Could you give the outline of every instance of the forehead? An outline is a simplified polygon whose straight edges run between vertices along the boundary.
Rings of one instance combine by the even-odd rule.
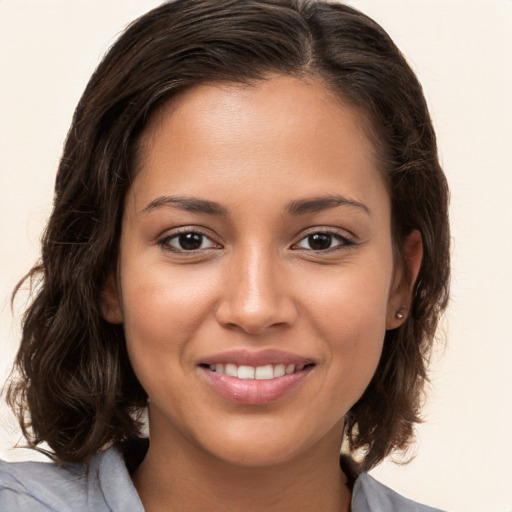
[[[180,91],[156,110],[150,118],[140,138],[141,153],[150,150],[156,135],[161,132],[164,125],[180,126],[180,132],[184,127],[204,132],[210,131],[211,135],[219,133],[219,121],[225,129],[227,124],[233,128],[262,128],[268,131],[283,125],[292,126],[294,122],[300,122],[309,117],[314,125],[325,125],[325,136],[332,126],[324,123],[327,119],[337,124],[348,121],[357,129],[352,133],[360,135],[368,151],[375,153],[372,142],[373,132],[368,115],[361,109],[349,104],[343,97],[319,77],[311,76],[301,78],[285,75],[270,75],[263,79],[256,79],[249,83],[227,82],[208,82],[190,87]]]
[[[247,187],[259,185],[263,177],[271,177],[276,184],[289,187],[295,184],[308,182],[312,194],[323,194],[336,180],[329,182],[329,178],[343,178],[347,186],[356,185],[354,189],[381,187],[384,182],[383,175],[379,170],[373,147],[367,135],[367,119],[359,110],[346,104],[318,79],[299,79],[287,76],[275,76],[249,84],[209,83],[193,87],[182,92],[158,110],[148,124],[141,138],[136,183],[149,185],[148,178],[153,182],[153,194],[157,193],[156,188],[168,186],[190,188],[192,183],[217,185],[230,181],[244,182]]]

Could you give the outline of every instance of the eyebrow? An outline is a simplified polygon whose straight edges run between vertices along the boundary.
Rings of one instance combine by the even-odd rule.
[[[313,213],[341,206],[349,206],[359,208],[366,212],[371,217],[372,215],[371,210],[364,203],[339,195],[329,195],[327,196],[317,197],[309,199],[303,199],[291,202],[287,209],[290,214],[295,215],[303,215],[309,213]]]
[[[191,197],[172,196],[166,195],[156,198],[143,208],[143,212],[148,213],[153,210],[165,206],[173,206],[184,211],[214,215],[218,215],[227,217],[228,215],[227,209],[215,202],[207,200]]]
[[[191,197],[165,195],[156,198],[146,205],[142,211],[148,213],[158,208],[165,206],[171,206],[185,211],[227,217],[229,216],[228,210],[217,202]],[[289,214],[296,216],[317,212],[341,206],[350,206],[362,209],[371,217],[371,211],[365,204],[345,197],[340,195],[331,195],[306,199],[302,199],[294,201],[288,204],[286,208]]]

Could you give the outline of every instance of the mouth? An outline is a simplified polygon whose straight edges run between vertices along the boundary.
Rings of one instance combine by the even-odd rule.
[[[256,353],[244,351],[235,351],[208,358],[198,365],[201,372],[210,388],[225,399],[241,404],[253,405],[270,403],[288,395],[300,386],[315,367],[315,363],[308,359],[278,351],[269,350]]]
[[[220,364],[203,365],[199,365],[213,372],[244,380],[254,379],[255,380],[268,380],[293,374],[301,371],[305,368],[313,366],[313,363],[306,364],[302,363],[297,365],[293,364],[286,364],[281,363],[273,364],[269,364],[262,366],[239,365],[231,363],[218,363]]]

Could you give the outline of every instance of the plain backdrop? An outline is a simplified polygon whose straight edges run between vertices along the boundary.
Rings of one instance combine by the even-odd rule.
[[[453,295],[432,367],[432,383],[425,411],[425,423],[419,428],[414,460],[407,465],[384,464],[372,472],[377,478],[407,496],[455,512],[512,512],[512,337],[510,325],[512,314],[512,212],[512,0],[354,0],[349,2],[380,22],[404,52],[424,86],[439,138],[440,154],[452,190],[451,213],[453,236]],[[103,54],[129,21],[161,2],[151,0],[0,0],[0,380],[6,379],[18,342],[20,303],[12,317],[8,300],[12,288],[38,257],[39,239],[51,207],[54,176],[64,138],[75,106],[88,79]],[[14,422],[5,406],[0,406],[0,457],[15,460],[35,455],[10,448],[20,437]]]

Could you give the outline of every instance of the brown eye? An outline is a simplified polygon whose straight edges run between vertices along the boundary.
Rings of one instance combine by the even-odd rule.
[[[308,235],[301,239],[295,246],[296,249],[303,249],[311,251],[325,251],[330,249],[341,248],[345,246],[353,245],[353,242],[349,239],[337,233],[321,232],[316,232]]]
[[[166,237],[158,243],[164,248],[176,252],[189,252],[207,249],[216,248],[219,246],[203,233],[190,231],[176,234]]]
[[[196,250],[200,248],[203,242],[203,235],[196,233],[186,233],[178,236],[176,241],[180,248],[184,250]]]
[[[307,239],[309,246],[312,250],[325,250],[331,247],[332,240],[332,236],[328,234],[324,233],[314,233],[316,234],[308,235]]]

